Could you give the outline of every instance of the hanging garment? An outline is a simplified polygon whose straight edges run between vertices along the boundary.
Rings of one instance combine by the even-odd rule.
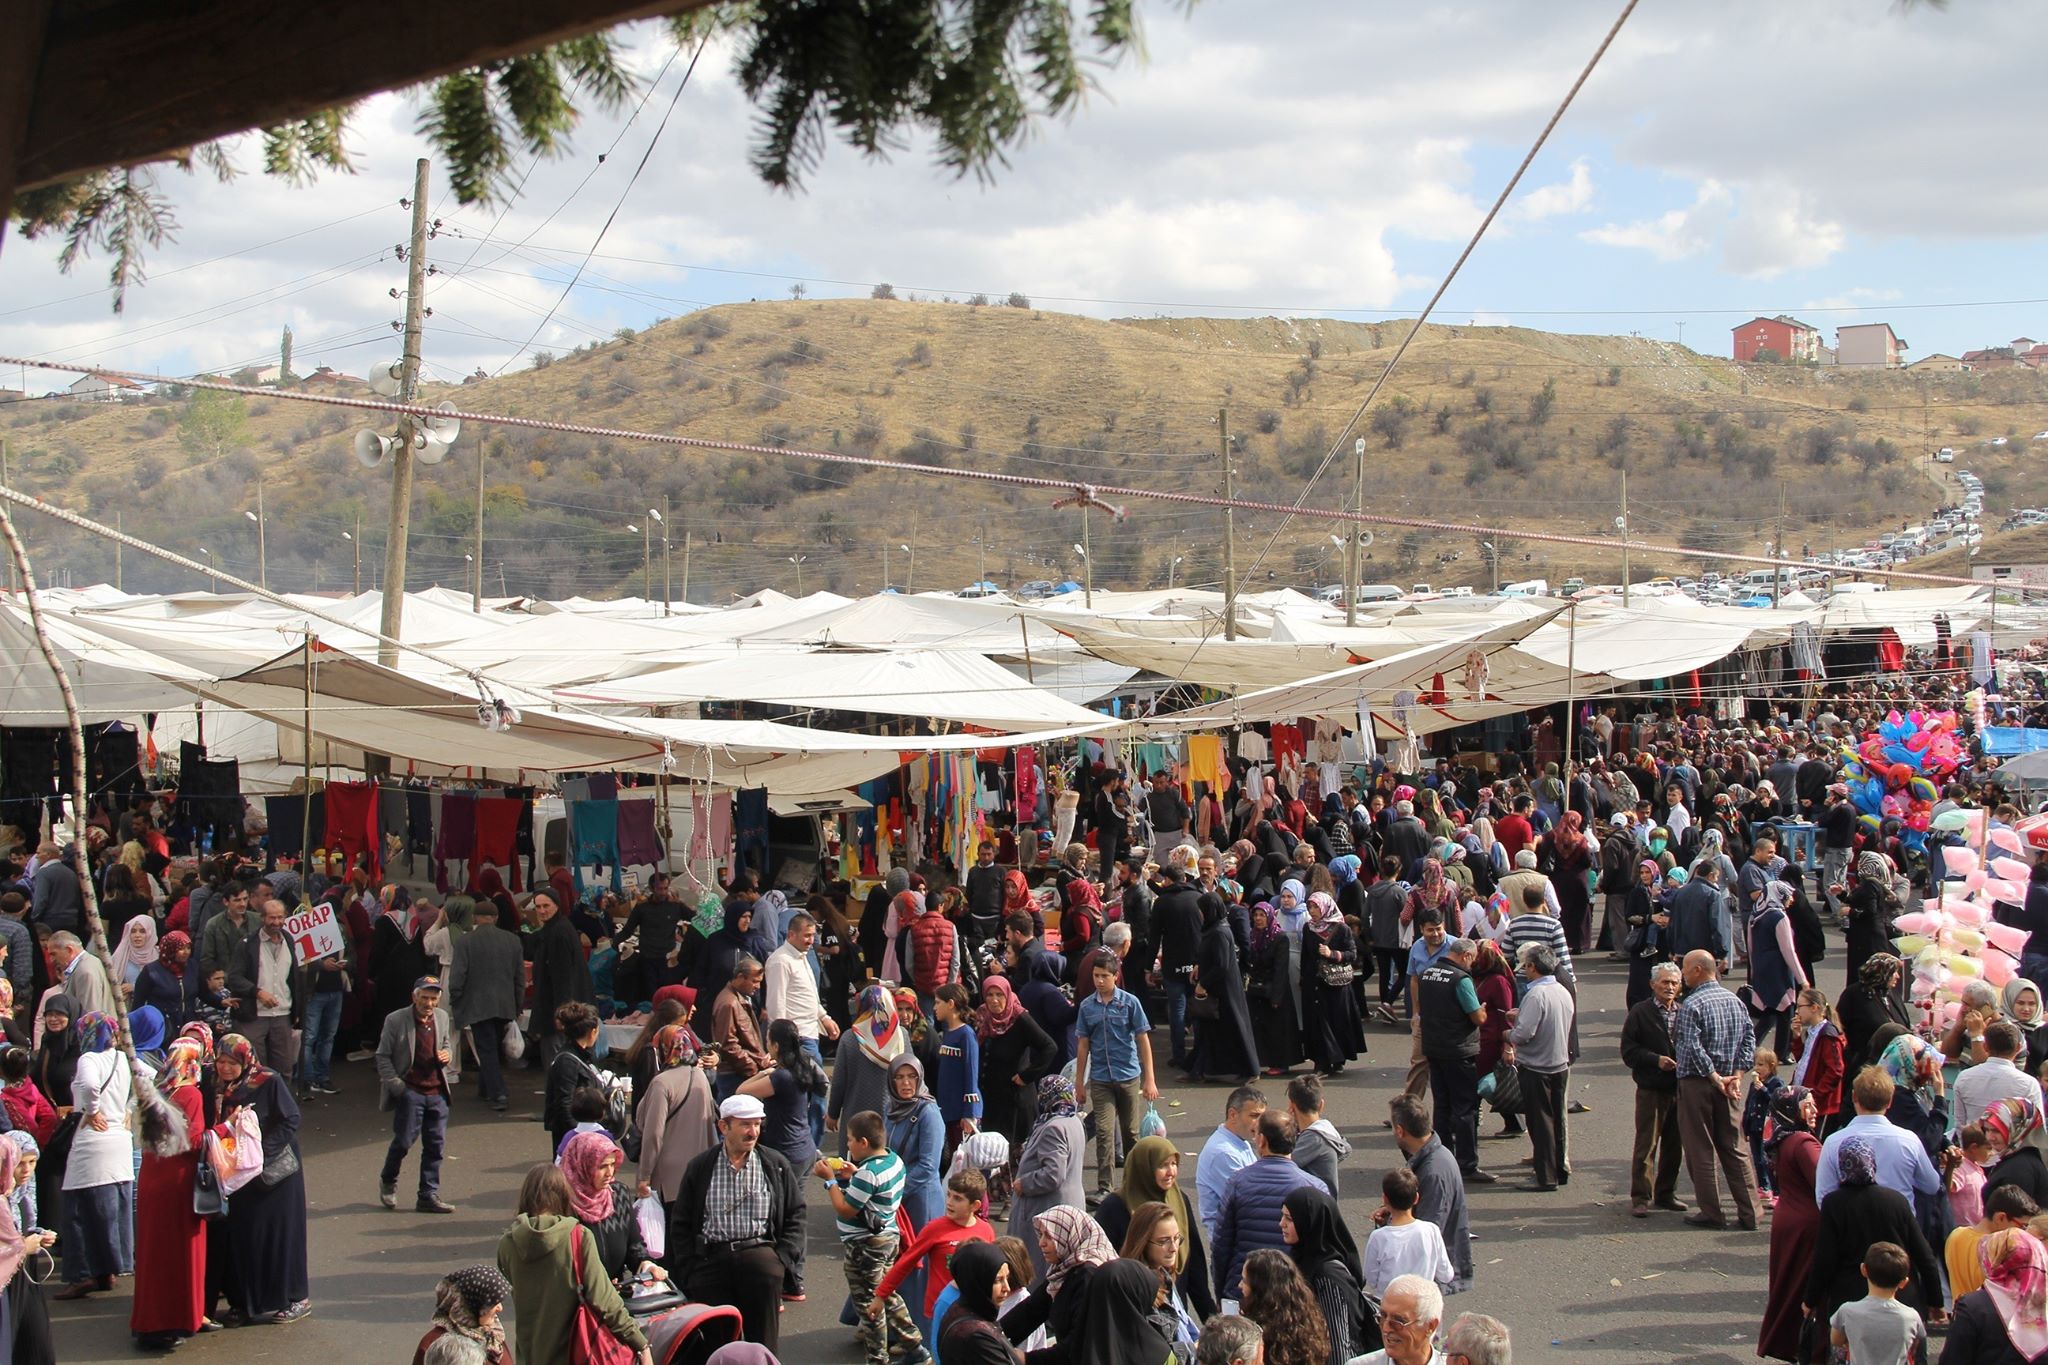
[[[0,726],[0,823],[21,828],[31,848],[40,841],[48,799],[58,790],[59,751],[64,732],[53,728]],[[68,753],[68,743],[61,746]]]
[[[1027,746],[1019,746],[1014,752],[1016,779],[1015,810],[1019,824],[1028,823],[1035,819],[1042,783],[1041,774],[1035,750]]]
[[[1977,630],[1971,632],[1968,637],[1971,657],[1970,669],[1972,680],[1980,687],[1987,686],[1993,679],[1993,656],[1992,637],[1988,631]]]
[[[618,843],[619,827],[619,803],[615,801],[580,801],[569,807],[570,866],[579,899],[585,890],[583,872],[584,867],[609,867],[612,892],[620,893],[624,890]]]
[[[535,838],[533,804],[535,793],[531,787],[507,788],[505,796],[520,802],[520,811],[515,830],[514,852],[517,857],[525,861],[525,880],[530,884],[534,878],[538,853]],[[520,884],[515,866],[514,889]]]
[[[358,856],[366,857],[369,874],[373,883],[381,880],[382,871],[377,842],[377,805],[376,788],[368,783],[331,783],[324,789],[326,821],[325,844],[330,853],[343,853],[351,866]]]
[[[434,843],[434,798],[431,792],[418,789],[406,789],[408,872],[417,871],[416,858],[420,855],[431,856]]]
[[[618,823],[618,855],[621,863],[628,866],[658,868],[662,860],[662,848],[656,826],[656,802],[649,800],[619,802]]]
[[[88,726],[88,744],[90,776],[90,796],[94,798],[109,797],[114,805],[124,806],[143,793],[144,785],[140,766],[139,737],[134,729],[120,722],[110,722],[94,738]]]
[[[433,856],[436,888],[445,895],[450,887],[449,862],[465,862],[464,883],[471,879],[476,845],[476,797],[470,793],[447,792],[442,794],[441,807]]]
[[[764,787],[737,792],[734,804],[735,840],[735,861],[737,865],[752,866],[765,876],[772,872],[770,861],[768,793]]]
[[[1206,783],[1211,794],[1220,798],[1229,790],[1231,781],[1230,774],[1224,760],[1223,746],[1220,737],[1212,735],[1191,735],[1187,741],[1187,761],[1184,776],[1187,784]]]
[[[474,849],[468,870],[468,890],[475,894],[480,873],[484,867],[504,867],[509,870],[511,890],[516,893],[523,889],[516,847],[516,832],[521,815],[526,809],[526,801],[508,797],[489,797],[476,800]]]
[[[592,774],[586,781],[590,799],[596,801],[616,801],[619,788],[618,777],[609,773]]]
[[[410,817],[407,791],[401,786],[379,786],[377,801],[378,832],[380,852],[394,865],[400,856],[405,856],[408,873],[414,870],[409,851]]]
[[[1236,732],[1236,752],[1239,757],[1254,763],[1263,764],[1271,759],[1271,748],[1266,738],[1255,730],[1243,729]]]
[[[1804,678],[1812,680],[1825,680],[1826,674],[1819,635],[1812,622],[1800,621],[1793,625],[1790,640],[1794,669]]]
[[[310,796],[298,795],[270,796],[266,801],[269,830],[267,847],[272,859],[270,866],[274,871],[276,856],[302,856],[306,851],[301,831],[309,829],[315,841],[324,838],[326,830],[325,795],[323,791]],[[310,816],[306,808],[310,801],[311,807]]]
[[[1315,744],[1314,757],[1319,763],[1334,763],[1341,760],[1342,725],[1336,722],[1318,719],[1313,724]]]

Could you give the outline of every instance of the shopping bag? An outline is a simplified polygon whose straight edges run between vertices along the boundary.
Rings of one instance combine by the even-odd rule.
[[[207,1144],[207,1157],[214,1165],[222,1194],[230,1195],[257,1178],[263,1171],[265,1163],[259,1122],[253,1113],[245,1107],[237,1110],[226,1124],[226,1136],[209,1132]]]
[[[635,1201],[634,1213],[648,1257],[657,1260],[665,1255],[666,1231],[665,1211],[658,1196],[650,1195]]]
[[[1166,1132],[1166,1125],[1153,1104],[1148,1103],[1139,1123],[1138,1130],[1140,1138],[1164,1136]]]

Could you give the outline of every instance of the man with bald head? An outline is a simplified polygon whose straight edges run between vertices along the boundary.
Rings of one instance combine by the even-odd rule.
[[[1739,1226],[1753,1231],[1759,1223],[1756,1177],[1739,1126],[1742,1080],[1754,1063],[1755,1037],[1749,1010],[1718,981],[1718,964],[1712,952],[1698,948],[1686,954],[1681,967],[1684,993],[1672,1026],[1672,1040],[1677,1076],[1677,1115],[1685,1159],[1698,1202],[1698,1210],[1683,1221],[1692,1226],[1726,1228],[1716,1176],[1717,1161],[1734,1198]]]

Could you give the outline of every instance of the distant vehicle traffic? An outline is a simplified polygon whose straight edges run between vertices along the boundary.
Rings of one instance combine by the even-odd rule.
[[[1019,587],[1016,595],[1021,599],[1032,600],[1054,596],[1055,586],[1050,580],[1036,580],[1025,583]]]

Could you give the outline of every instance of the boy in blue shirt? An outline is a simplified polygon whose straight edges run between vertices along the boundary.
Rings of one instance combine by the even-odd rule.
[[[942,1163],[949,1164],[956,1147],[969,1133],[978,1131],[982,1113],[982,1099],[978,1087],[979,1065],[979,1041],[971,1022],[974,1007],[965,987],[956,982],[939,987],[934,998],[933,1011],[940,1033],[934,1096],[946,1126]]]
[[[1109,1194],[1119,1134],[1125,1152],[1136,1144],[1136,1102],[1139,1091],[1148,1102],[1158,1100],[1147,1016],[1138,998],[1117,986],[1119,963],[1110,957],[1099,957],[1091,972],[1094,993],[1080,1003],[1076,1021],[1076,1086],[1088,1094],[1096,1126],[1097,1189],[1088,1201],[1092,1207]]]

